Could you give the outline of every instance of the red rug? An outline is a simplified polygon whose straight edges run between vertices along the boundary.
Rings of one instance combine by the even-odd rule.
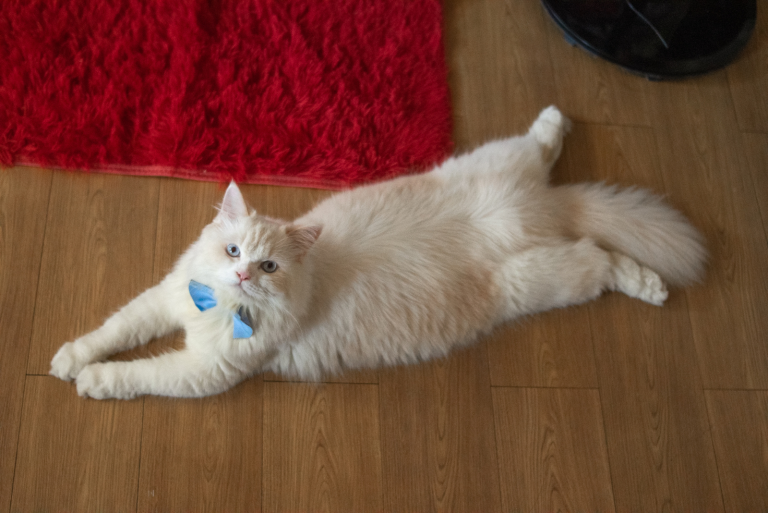
[[[442,18],[439,0],[3,0],[0,4],[0,165],[16,164],[210,180],[336,188],[385,179],[441,161],[450,150],[450,107],[441,30]]]

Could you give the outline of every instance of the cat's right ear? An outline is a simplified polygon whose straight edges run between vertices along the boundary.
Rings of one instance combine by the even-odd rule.
[[[239,189],[234,181],[231,182],[226,191],[217,215],[215,221],[228,220],[233,220],[240,217],[248,217],[248,208]]]

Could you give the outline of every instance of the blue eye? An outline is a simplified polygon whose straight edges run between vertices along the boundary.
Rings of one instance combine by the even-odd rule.
[[[238,246],[234,244],[228,244],[226,248],[227,254],[233,257],[238,257],[240,254],[240,250]]]

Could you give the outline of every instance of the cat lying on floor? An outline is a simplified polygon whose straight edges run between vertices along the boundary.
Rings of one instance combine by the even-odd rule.
[[[266,370],[292,377],[315,379],[349,369],[414,363],[445,355],[455,348],[470,344],[496,325],[521,316],[591,300],[607,290],[616,290],[658,306],[668,297],[665,283],[682,286],[700,277],[706,254],[699,233],[679,214],[647,191],[592,184],[549,186],[548,173],[559,154],[568,122],[555,107],[542,111],[526,135],[488,143],[468,154],[448,159],[429,173],[405,177],[336,194],[291,223],[250,212],[234,182],[228,187],[218,213],[161,283],[138,296],[93,332],[62,346],[52,360],[51,374],[65,380],[76,379],[78,394],[95,398],[131,398],[144,394],[191,397],[219,394],[252,375]],[[181,328],[187,332],[185,349],[132,362],[104,362],[105,358]]]

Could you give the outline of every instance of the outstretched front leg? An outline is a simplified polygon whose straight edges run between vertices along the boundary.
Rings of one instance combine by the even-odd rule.
[[[246,370],[235,367],[223,361],[187,349],[164,354],[157,357],[126,362],[107,362],[90,364],[81,371],[76,380],[78,394],[96,399],[129,399],[142,395],[158,395],[176,397],[200,397],[217,394],[230,388],[247,377]]]
[[[181,322],[177,314],[178,306],[173,307],[174,300],[170,281],[166,280],[141,294],[113,315],[98,329],[62,346],[52,360],[50,374],[65,380],[73,380],[87,364],[104,359],[112,354],[133,348],[146,343],[152,339],[169,333],[181,328]]]

